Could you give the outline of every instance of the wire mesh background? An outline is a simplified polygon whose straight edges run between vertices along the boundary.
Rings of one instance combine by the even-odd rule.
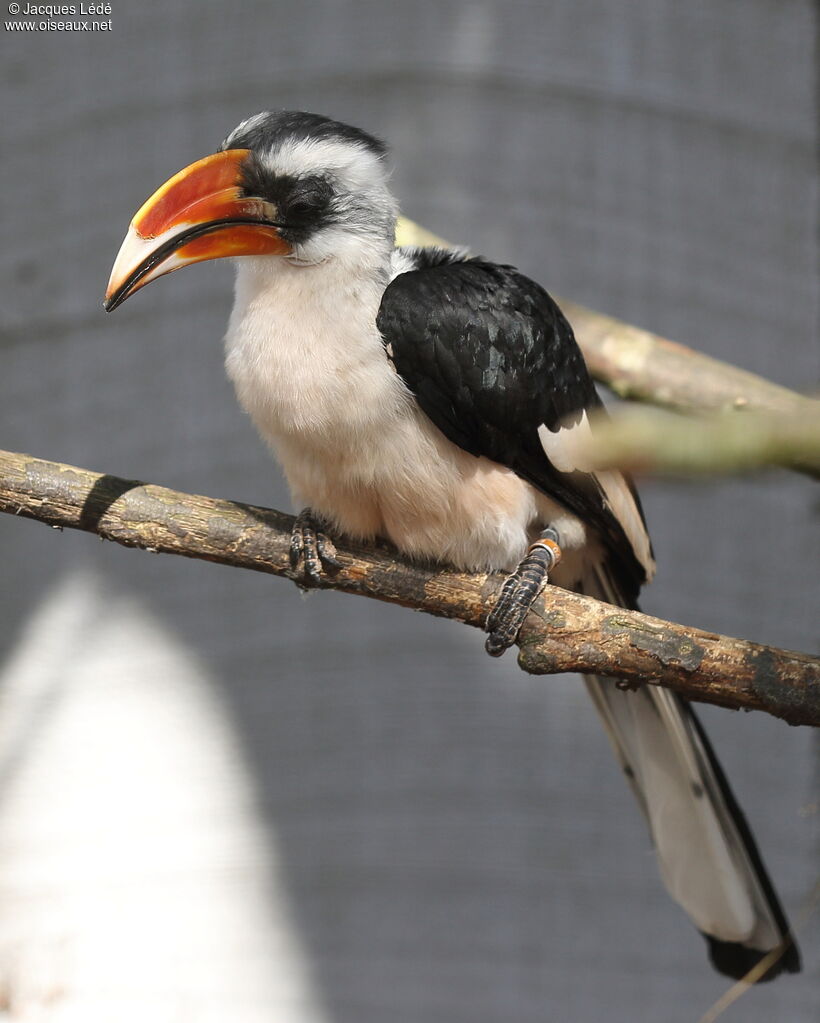
[[[283,581],[125,550],[5,517],[1,520],[0,975],[8,1013],[41,1011],[43,1019],[369,1021],[695,1020],[727,985],[708,968],[703,942],[662,890],[644,827],[577,679],[537,680],[484,656],[478,633],[358,599],[323,593],[303,602]],[[133,211],[171,173],[212,150],[240,118],[270,106],[316,110],[362,126],[390,141],[403,211],[442,236],[519,267],[555,291],[800,389],[818,386],[817,10],[810,2],[537,1],[218,3],[206,0],[129,4],[118,2],[109,34],[2,33],[3,302],[0,382],[3,447],[208,494],[287,508],[283,483],[224,380],[219,346],[232,298],[229,267],[207,264],[156,283],[108,318],[99,305],[111,262]],[[654,614],[791,648],[817,646],[817,493],[807,479],[776,473],[745,481],[641,486],[660,569],[643,603]],[[818,866],[817,739],[766,717],[708,710],[703,714],[793,919],[808,905]],[[806,972],[749,994],[729,1020],[816,1020],[820,941],[816,917],[802,933]]]

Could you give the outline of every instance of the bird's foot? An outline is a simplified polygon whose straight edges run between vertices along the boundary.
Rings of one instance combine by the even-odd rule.
[[[334,544],[322,530],[322,524],[308,509],[304,509],[297,515],[292,529],[289,556],[291,567],[294,571],[300,571],[302,578],[296,580],[300,586],[316,586],[320,584],[324,573],[329,570],[337,570],[341,567]]]
[[[520,629],[532,604],[547,582],[550,570],[560,561],[561,553],[557,533],[552,529],[546,529],[540,539],[531,545],[528,552],[515,571],[506,579],[499,597],[485,624],[485,630],[488,634],[485,643],[485,650],[492,656],[501,656],[516,640]]]

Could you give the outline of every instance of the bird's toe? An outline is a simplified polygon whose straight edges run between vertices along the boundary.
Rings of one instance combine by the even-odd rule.
[[[322,530],[322,525],[309,509],[304,509],[295,519],[291,537],[289,557],[292,569],[302,577],[297,580],[301,585],[316,586],[321,584],[324,574],[328,571],[337,571],[341,566],[335,546],[332,541]]]

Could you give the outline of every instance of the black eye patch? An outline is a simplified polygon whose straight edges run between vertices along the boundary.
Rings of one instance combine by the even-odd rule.
[[[317,175],[304,178],[292,179],[288,182],[283,178],[278,179],[280,197],[278,204],[281,218],[289,226],[299,225],[309,220],[315,222],[327,213],[333,196],[333,188],[327,178]]]

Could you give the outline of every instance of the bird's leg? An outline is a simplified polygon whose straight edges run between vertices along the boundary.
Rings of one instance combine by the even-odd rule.
[[[522,624],[532,604],[547,582],[550,570],[560,561],[561,555],[557,531],[548,527],[541,534],[539,540],[533,543],[513,574],[506,579],[499,597],[485,624],[485,630],[488,634],[485,644],[486,651],[493,656],[499,656],[515,642]]]
[[[292,529],[289,555],[291,567],[296,570],[301,567],[303,576],[300,585],[312,586],[319,585],[325,570],[337,570],[341,567],[334,544],[322,530],[322,523],[306,508],[297,515]]]

